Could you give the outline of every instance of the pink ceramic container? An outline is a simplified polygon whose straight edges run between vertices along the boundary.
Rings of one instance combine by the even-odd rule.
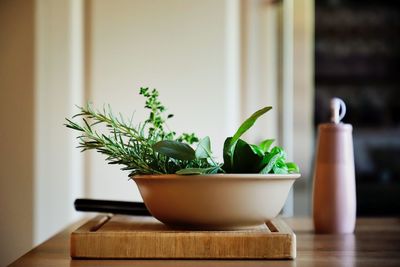
[[[319,135],[317,145],[317,150],[314,175],[313,202],[313,219],[316,233],[352,233],[355,227],[356,211],[356,201],[355,178],[354,159],[352,133],[352,127],[350,124],[336,123],[328,123],[319,125]]]

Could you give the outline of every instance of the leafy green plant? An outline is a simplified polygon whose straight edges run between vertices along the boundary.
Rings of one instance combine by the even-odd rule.
[[[258,145],[250,144],[240,138],[244,133],[251,128],[259,117],[273,108],[268,106],[257,111],[244,121],[233,136],[225,139],[223,150],[224,164],[216,162],[213,157],[210,138],[208,136],[200,140],[194,133],[185,133],[177,137],[175,131],[170,131],[166,123],[168,119],[173,118],[172,114],[165,115],[166,109],[158,99],[159,95],[157,89],[141,88],[139,94],[145,97],[145,108],[150,110],[148,119],[142,124],[132,126],[132,118],[128,123],[121,115],[115,116],[112,112],[110,107],[105,108],[101,111],[96,110],[89,104],[84,107],[78,107],[81,111],[72,118],[81,117],[83,125],[78,124],[71,119],[67,119],[66,127],[70,128],[79,132],[79,147],[83,150],[95,150],[106,155],[106,160],[111,164],[119,164],[125,166],[121,169],[130,171],[130,176],[141,174],[162,174],[175,173],[185,175],[227,173],[260,173],[265,174],[270,173],[283,174],[299,172],[298,166],[292,162],[286,162],[286,154],[282,148],[277,146],[270,148],[275,140],[271,139],[265,140]],[[103,124],[109,130],[105,133],[101,133],[95,128],[97,124]],[[196,145],[196,149],[192,148]]]
[[[271,173],[281,174],[294,173],[299,173],[299,168],[294,162],[286,162],[286,154],[281,147],[276,146],[269,150],[275,139],[267,139],[261,142],[258,146],[253,144],[249,144],[240,138],[244,133],[252,127],[258,118],[273,108],[271,107],[265,107],[257,111],[244,121],[233,136],[225,139],[223,153],[224,163],[222,168],[225,172],[234,173],[260,173],[264,174]]]
[[[210,166],[206,160],[202,159],[190,158],[179,160],[157,152],[155,145],[162,140],[163,142],[172,141],[177,142],[186,148],[190,148],[189,144],[195,144],[198,140],[197,135],[185,133],[177,137],[175,132],[164,130],[168,129],[166,121],[174,116],[171,114],[165,115],[166,110],[158,99],[158,92],[154,88],[151,92],[148,88],[140,88],[140,94],[146,98],[145,108],[151,110],[148,119],[142,124],[133,127],[132,118],[127,122],[122,115],[115,116],[110,107],[103,107],[102,111],[96,110],[89,104],[83,107],[77,107],[81,111],[71,119],[67,118],[65,126],[78,132],[79,147],[82,151],[91,150],[95,150],[106,156],[106,160],[111,164],[125,165],[122,169],[130,171],[130,176],[140,174],[157,174],[174,173],[182,169],[191,168],[206,168]],[[100,124],[106,126],[106,132],[101,132],[95,127]],[[72,120],[79,117],[82,119],[82,126]]]
[[[278,146],[276,146],[270,149],[275,139],[267,139],[263,141],[258,145],[250,144],[240,138],[248,130],[253,126],[257,119],[273,108],[271,107],[265,107],[257,111],[244,121],[233,136],[225,139],[223,150],[223,156],[224,162],[218,171],[225,173],[259,173],[264,174],[273,173],[278,174],[299,173],[299,168],[294,162],[286,162],[286,154],[282,148]],[[210,168],[197,168],[195,169],[188,169],[179,171],[178,173],[187,175],[192,174],[200,174],[209,173]],[[212,159],[211,152],[204,156],[207,158]],[[194,153],[192,157],[196,157]],[[214,166],[217,166],[214,161]],[[169,156],[173,156],[171,153]]]

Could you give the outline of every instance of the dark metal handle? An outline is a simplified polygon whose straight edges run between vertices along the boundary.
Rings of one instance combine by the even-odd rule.
[[[138,202],[116,201],[105,200],[85,199],[76,199],[74,203],[75,210],[79,211],[94,212],[100,212],[118,214],[122,214],[142,216],[152,216],[149,212],[143,202]]]

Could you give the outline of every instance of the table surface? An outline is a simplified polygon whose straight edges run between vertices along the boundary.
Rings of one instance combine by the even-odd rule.
[[[14,262],[11,266],[130,266],[147,266],[151,267],[164,266],[219,266],[223,267],[260,266],[363,266],[400,266],[400,218],[364,218],[358,219],[355,234],[339,235],[317,235],[313,233],[312,222],[310,218],[292,218],[284,220],[292,227],[297,236],[297,258],[293,260],[221,260],[72,260],[69,255],[69,234],[80,225],[82,221],[74,224],[35,248]]]

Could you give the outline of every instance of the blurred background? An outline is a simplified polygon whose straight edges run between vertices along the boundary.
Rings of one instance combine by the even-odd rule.
[[[334,96],[340,97],[347,103],[348,111],[344,121],[353,125],[354,129],[353,135],[354,141],[357,193],[357,216],[400,215],[400,202],[395,200],[400,194],[400,127],[400,78],[399,74],[400,64],[400,4],[396,1],[361,1],[347,0],[345,1],[316,1],[315,12],[315,117],[314,123],[315,127],[329,118],[329,99]]]
[[[104,158],[94,152],[79,153],[74,133],[63,126],[64,120],[77,112],[76,106],[90,101],[100,108],[106,103],[129,118],[135,111],[134,121],[139,122],[146,118],[143,99],[138,94],[139,87],[158,88],[163,103],[174,116],[169,126],[179,132],[187,131],[211,137],[214,154],[221,158],[223,140],[234,133],[240,122],[260,107],[271,105],[275,108],[258,122],[245,138],[254,144],[265,138],[276,138],[278,144],[284,146],[290,158],[300,165],[302,177],[296,184],[282,212],[283,216],[311,216],[311,206],[313,161],[318,124],[329,120],[329,99],[334,96],[340,97],[347,103],[348,111],[344,121],[353,124],[357,186],[358,216],[398,216],[400,212],[399,201],[394,201],[400,192],[400,106],[399,101],[400,9],[396,1],[318,0],[143,0],[0,0],[0,160],[0,265],[7,264],[83,215],[73,211],[73,201],[79,197],[136,201],[141,200],[135,184],[118,167],[105,164]]]

